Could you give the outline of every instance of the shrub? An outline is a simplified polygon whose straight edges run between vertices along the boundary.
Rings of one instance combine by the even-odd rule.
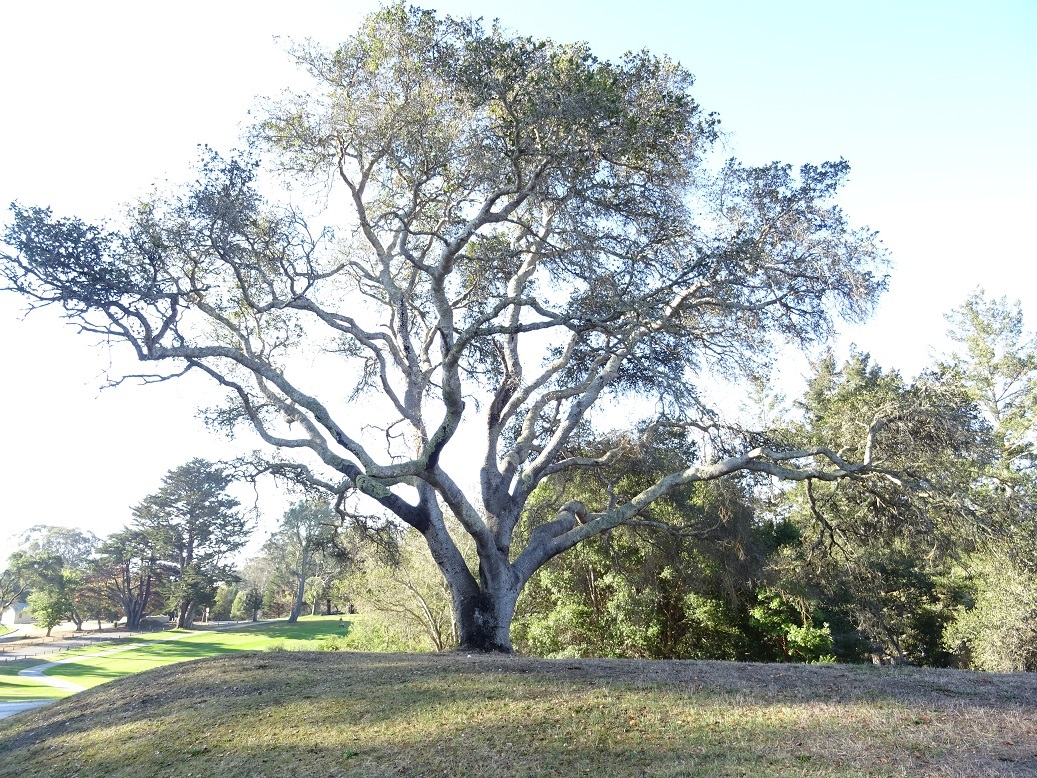
[[[963,611],[946,630],[945,642],[949,650],[957,654],[965,664],[981,670],[1004,672],[1037,672],[1037,575],[1004,561],[991,562],[980,578],[972,609]]]

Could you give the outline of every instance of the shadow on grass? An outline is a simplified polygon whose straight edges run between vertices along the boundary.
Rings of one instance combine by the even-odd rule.
[[[728,775],[727,767],[738,767],[742,774],[767,775],[764,765],[786,768],[800,757],[775,748],[775,740],[789,740],[788,726],[760,735],[759,748],[738,750],[706,720],[675,738],[672,725],[653,737],[627,719],[630,711],[646,709],[646,691],[632,690],[630,696],[559,676],[550,678],[426,664],[413,658],[378,658],[361,665],[333,661],[329,655],[270,656],[249,654],[230,664],[223,659],[197,664],[180,676],[168,668],[82,695],[77,709],[38,711],[31,726],[0,736],[0,753],[21,754],[33,764],[33,775],[122,776],[158,775],[259,776],[310,775],[510,776],[515,775],[693,775],[701,764],[712,775]]]
[[[21,659],[3,663],[0,663],[0,678],[7,676],[17,676],[20,671],[29,667],[35,666],[41,663],[39,659]]]
[[[847,668],[813,669],[716,663],[548,662],[487,657],[382,655],[329,653],[251,653],[156,670],[97,688],[66,701],[9,719],[10,728],[1,737],[0,776],[15,775],[10,765],[33,764],[33,776],[234,776],[337,775],[478,776],[591,775],[909,775],[1022,774],[1037,767],[1037,694],[1018,705],[994,694],[948,699],[917,691],[939,678],[946,689],[980,682],[978,678],[950,674],[857,672]],[[1037,683],[1023,678],[1017,691],[1030,692]]]

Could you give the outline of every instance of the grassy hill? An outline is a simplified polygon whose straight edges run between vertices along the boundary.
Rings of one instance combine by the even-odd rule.
[[[230,654],[156,669],[107,683],[48,706],[7,719],[0,738],[0,776],[216,776],[412,776],[605,776],[1037,775],[1037,677],[891,668],[606,660],[543,660],[486,656],[370,654],[339,652],[255,652]]]

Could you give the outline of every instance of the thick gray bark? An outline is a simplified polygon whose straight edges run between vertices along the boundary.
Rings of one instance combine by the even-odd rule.
[[[304,599],[306,576],[309,564],[310,549],[306,543],[303,543],[299,565],[296,572],[298,580],[294,602],[288,621],[291,623],[295,623],[301,613],[304,603]]]

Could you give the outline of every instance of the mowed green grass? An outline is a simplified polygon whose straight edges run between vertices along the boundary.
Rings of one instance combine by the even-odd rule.
[[[17,675],[19,670],[58,659],[60,664],[45,671],[45,675],[63,679],[87,688],[135,673],[167,665],[231,652],[268,650],[273,647],[295,650],[315,649],[321,639],[344,634],[346,630],[338,626],[338,616],[330,617],[304,617],[294,625],[283,622],[257,623],[225,630],[175,631],[159,634],[154,642],[134,639],[130,644],[113,644],[93,646],[61,654],[53,657],[47,656],[0,666],[0,702],[12,702],[36,699],[56,699],[68,696],[66,692]],[[102,656],[90,656],[97,653],[106,653]]]
[[[19,671],[39,664],[39,660],[19,660],[19,661],[0,664],[0,702],[25,702],[35,700],[58,699],[67,696],[70,692],[47,686],[36,681],[18,676]]]

